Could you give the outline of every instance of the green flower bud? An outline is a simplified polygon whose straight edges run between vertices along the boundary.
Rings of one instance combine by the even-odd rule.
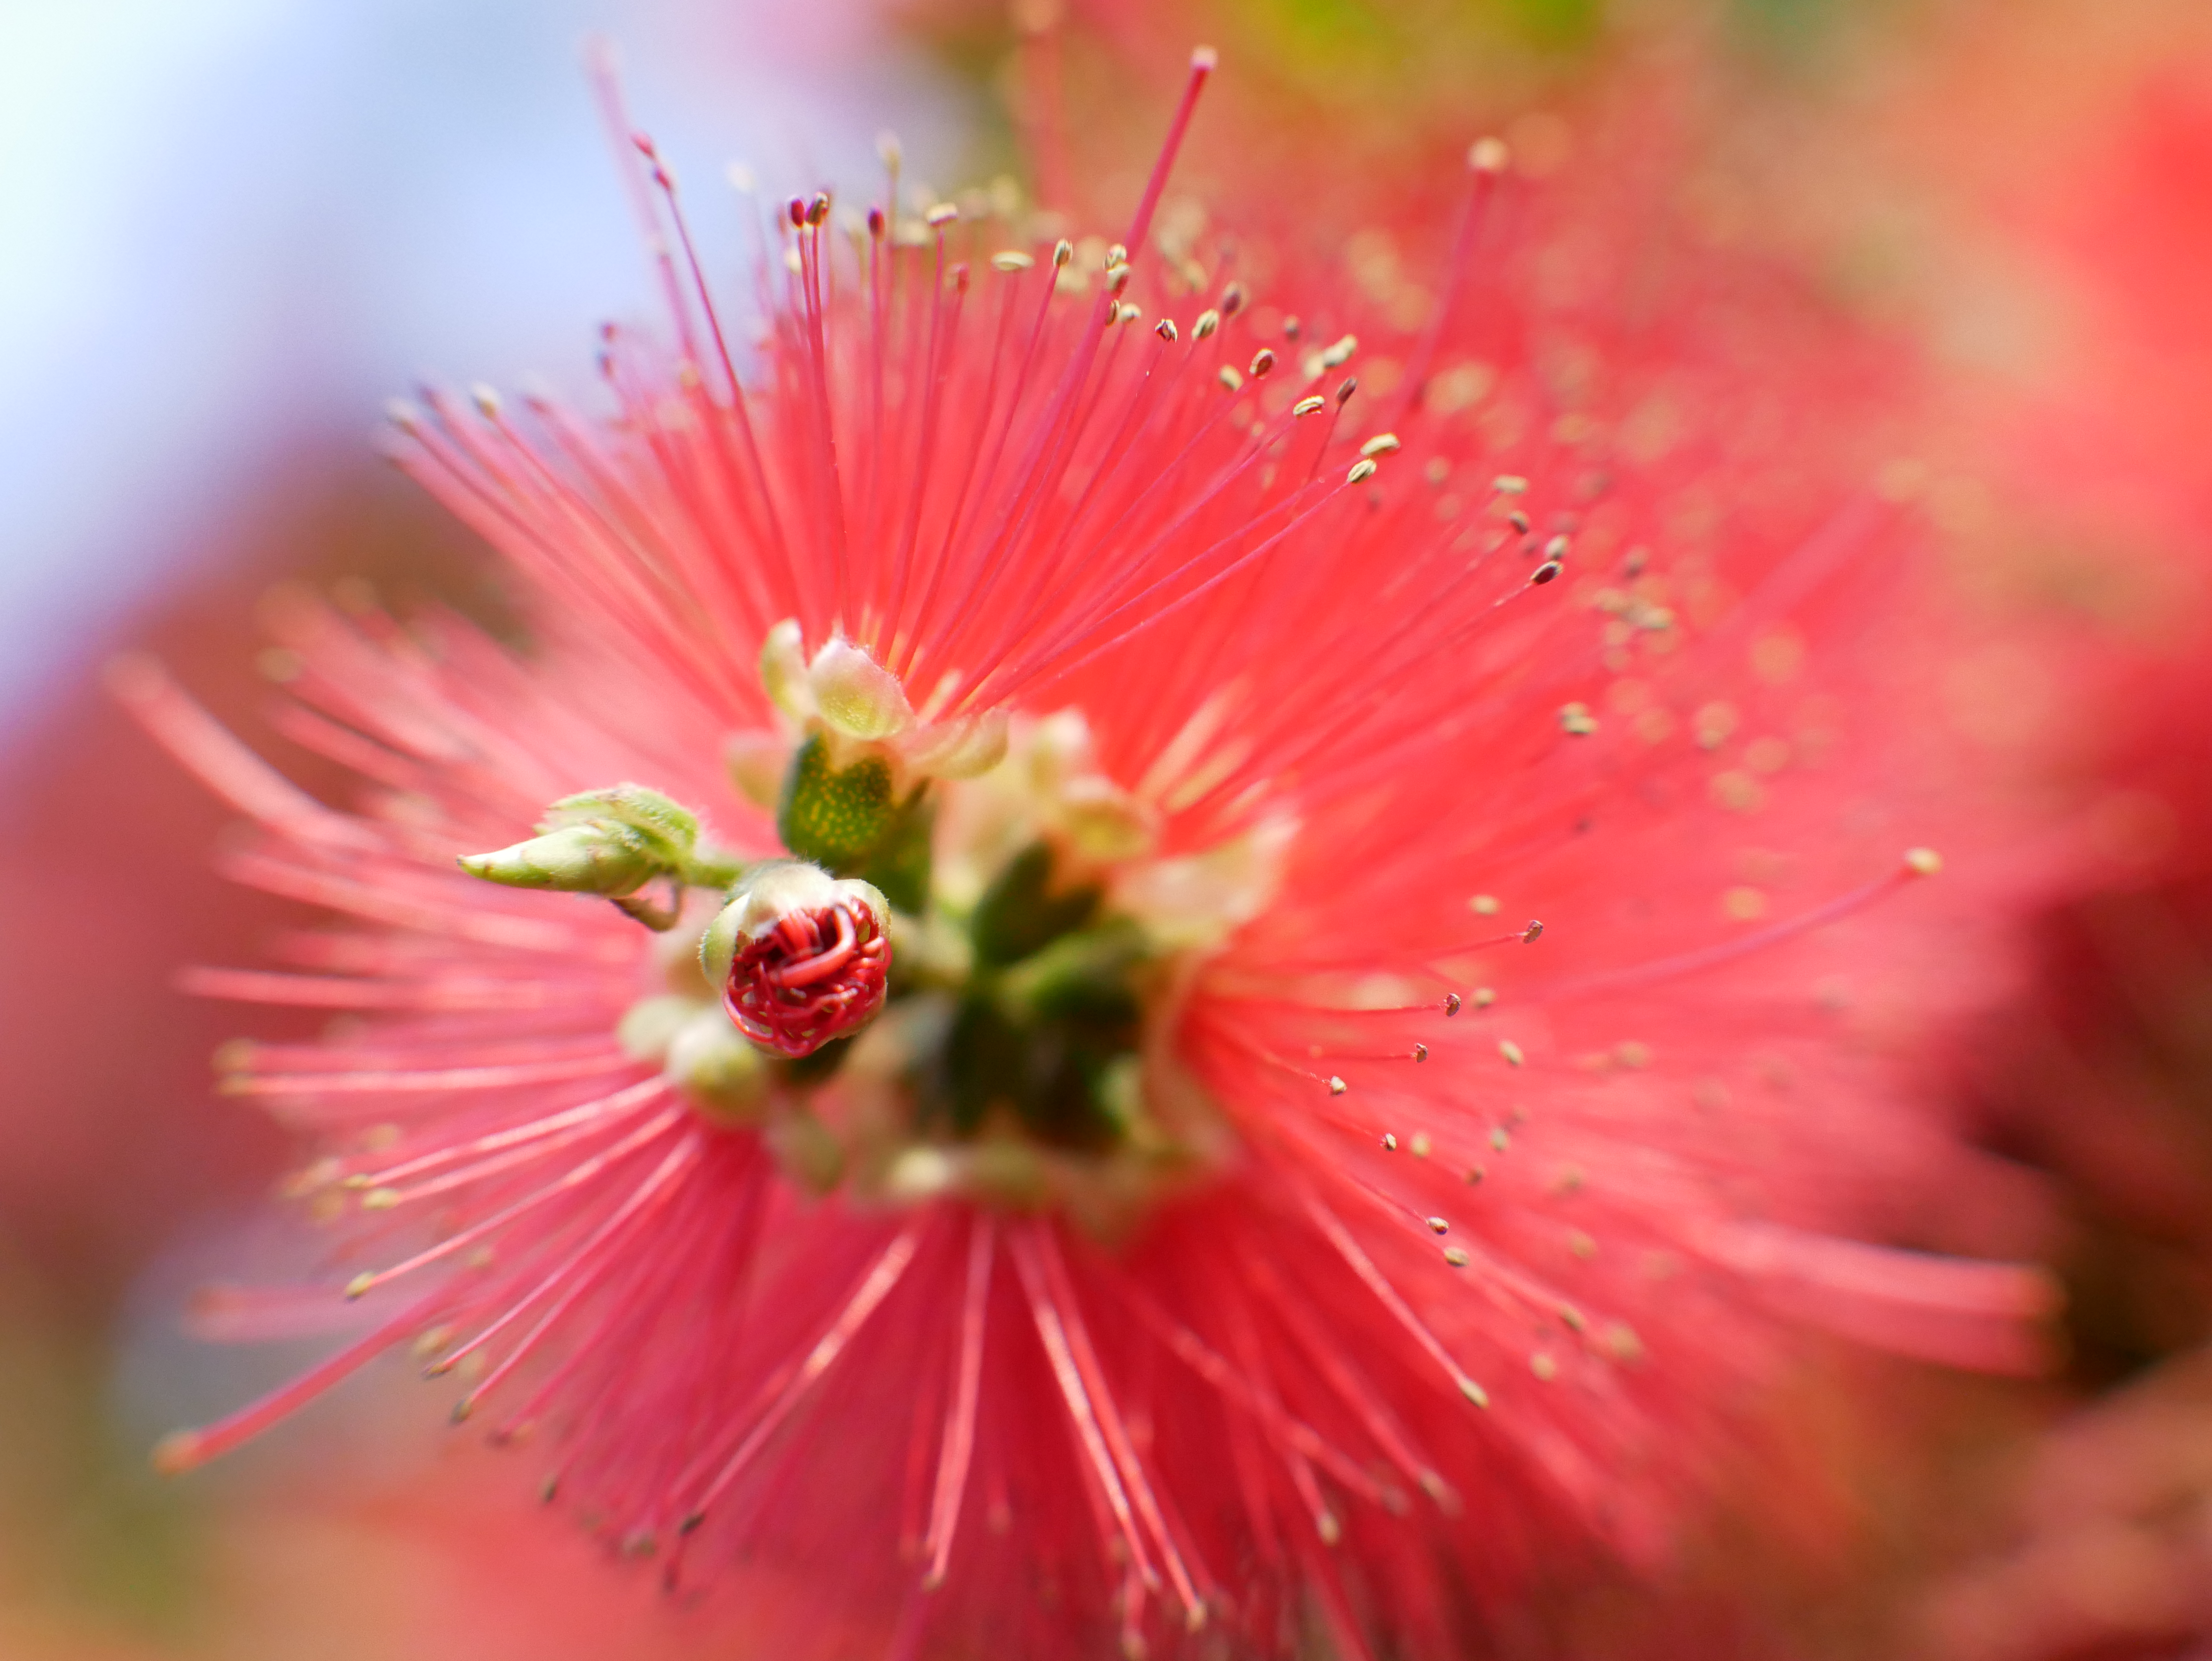
[[[743,867],[736,860],[697,847],[698,824],[694,815],[663,794],[630,782],[571,796],[551,804],[535,838],[491,853],[462,856],[458,863],[471,874],[514,887],[603,896],[650,928],[665,930],[676,921],[684,885],[724,888],[735,881]],[[677,891],[665,906],[635,897],[648,883],[667,878]]]
[[[792,721],[803,724],[818,714],[808,676],[801,629],[796,619],[787,618],[772,627],[763,639],[759,659],[759,671],[765,692],[772,703]]]
[[[700,1000],[678,994],[665,994],[640,1000],[626,1011],[617,1025],[617,1038],[623,1051],[635,1060],[655,1063],[664,1062],[677,1035],[703,1007]]]
[[[913,712],[899,679],[876,662],[866,650],[840,638],[832,638],[814,657],[807,672],[815,703],[825,724],[844,736],[863,741],[881,740],[900,733],[913,722]]]
[[[820,1196],[834,1190],[843,1175],[845,1151],[830,1126],[802,1106],[777,1115],[769,1124],[763,1136],[767,1146],[785,1173],[810,1192]]]
[[[771,1079],[768,1058],[740,1033],[720,1007],[704,1007],[677,1030],[665,1057],[664,1072],[696,1108],[717,1123],[727,1124],[757,1123],[769,1098]]]
[[[901,745],[902,756],[909,770],[924,776],[955,780],[978,777],[998,765],[1008,750],[1008,715],[1001,709],[921,727],[912,733]]]
[[[471,874],[508,886],[618,897],[630,896],[660,873],[663,864],[651,843],[639,833],[620,824],[574,824],[490,853],[462,856],[459,863]]]
[[[696,817],[663,793],[627,782],[608,788],[572,795],[554,802],[538,828],[545,832],[568,826],[620,826],[638,833],[671,867],[681,864],[692,852],[699,831]]]
[[[1146,805],[1108,779],[1096,775],[1073,780],[1061,790],[1058,806],[1063,829],[1075,851],[1090,859],[1114,861],[1137,858],[1149,852],[1158,838],[1158,816]]]

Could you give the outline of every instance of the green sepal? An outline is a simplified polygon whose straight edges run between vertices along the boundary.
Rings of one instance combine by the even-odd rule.
[[[786,848],[794,857],[810,861],[838,875],[857,874],[890,830],[899,812],[893,800],[891,773],[888,763],[879,756],[868,756],[842,770],[833,770],[825,742],[818,733],[801,745],[788,766],[779,806],[778,830]]]
[[[1047,844],[1036,842],[1015,856],[993,881],[975,906],[969,927],[976,959],[981,966],[1003,966],[1029,958],[1054,940],[1088,924],[1098,909],[1103,892],[1094,885],[1079,886],[1057,894],[1051,893],[1054,855]]]
[[[935,803],[927,787],[918,787],[896,810],[890,824],[858,874],[878,888],[896,910],[918,917],[927,910],[932,878]]]
[[[1028,1135],[1051,1147],[1097,1151],[1113,1146],[1121,1130],[1108,1091],[1113,1063],[1134,1043],[1136,1023],[1133,1003],[1126,1021],[1054,1021],[1030,1024],[1013,1019],[998,1001],[981,993],[962,1000],[948,1031],[937,1076],[925,1085],[921,1105],[925,1116],[944,1116],[954,1135],[965,1139],[983,1131],[994,1112],[1010,1114]]]
[[[1066,934],[1006,971],[998,982],[998,998],[1009,1014],[1025,1021],[1060,1021],[1107,1025],[1135,1022],[1139,1010],[1133,979],[1150,953],[1142,929],[1129,919],[1112,919],[1094,927]]]

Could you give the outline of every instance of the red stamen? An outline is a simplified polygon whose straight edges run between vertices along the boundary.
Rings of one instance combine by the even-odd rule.
[[[723,998],[732,1021],[756,1043],[794,1060],[862,1026],[883,1006],[890,956],[889,943],[866,908],[837,904],[816,912],[787,914],[759,939],[745,945],[737,955]]]

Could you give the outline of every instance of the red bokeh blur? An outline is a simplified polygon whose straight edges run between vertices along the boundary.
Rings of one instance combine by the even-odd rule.
[[[2030,919],[2040,977],[2004,1019],[1962,1036],[1960,1097],[1987,1146],[2025,1168],[2021,1233],[2068,1281],[2072,1359],[2062,1387],[2002,1389],[1836,1360],[1784,1393],[1773,1444],[1746,1456],[1745,1484],[1793,1483],[1802,1500],[1780,1536],[1724,1512],[1686,1552],[1668,1586],[1583,1589],[1528,1628],[1583,1654],[1928,1655],[2018,1661],[2187,1654],[2212,1640],[2212,1472],[2198,1457],[2212,1423],[2212,40],[2199,7],[2157,0],[1731,7],[1210,5],[1201,10],[1075,0],[1048,70],[1068,89],[1070,155],[1094,161],[1132,101],[1164,100],[1194,33],[1253,73],[1224,79],[1222,132],[1275,135],[1266,164],[1309,180],[1316,219],[1486,130],[1504,131],[1533,173],[1565,161],[1592,131],[1592,88],[1636,52],[1671,66],[1715,118],[1697,200],[1717,232],[1783,249],[1918,344],[1931,392],[1899,417],[1979,644],[1940,671],[1941,709],[2074,874]],[[220,715],[259,741],[255,601],[272,582],[366,577],[391,602],[438,599],[501,625],[501,599],[471,540],[348,435],[282,447],[173,544],[175,571],[125,627],[114,612],[67,642],[51,678],[10,713],[0,773],[12,811],[0,829],[0,1038],[10,1070],[0,1114],[0,1652],[28,1657],[629,1657],[729,1652],[727,1633],[659,1603],[648,1582],[513,1503],[514,1472],[476,1452],[378,1473],[383,1442],[325,1470],[287,1445],[229,1479],[164,1489],[139,1469],[164,1398],[158,1328],[179,1290],[169,1259],[224,1251],[282,1166],[282,1138],[210,1090],[208,1058],[237,1017],[172,991],[179,963],[247,960],[290,911],[221,882],[209,866],[229,816],[148,746],[98,690],[98,660],[125,642],[157,652]],[[933,62],[953,103],[984,114],[945,177],[1006,160],[1052,7],[915,3],[830,34],[833,53],[880,29],[893,53]],[[1201,130],[1191,174],[1201,192],[1211,161]],[[315,764],[271,745],[312,788]]]

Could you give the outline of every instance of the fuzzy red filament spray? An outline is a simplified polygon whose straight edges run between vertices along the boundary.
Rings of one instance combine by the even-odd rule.
[[[772,217],[761,344],[741,368],[653,151],[633,178],[672,319],[667,342],[611,330],[603,362],[616,419],[437,394],[399,413],[404,463],[513,560],[539,640],[526,660],[448,618],[280,605],[290,736],[368,782],[343,810],[295,789],[143,665],[118,678],[141,719],[259,830],[232,873],[349,921],[284,938],[281,967],[189,970],[194,992],[356,1016],[326,1039],[227,1050],[225,1082],[320,1137],[295,1188],[332,1231],[328,1275],[297,1293],[217,1299],[229,1335],[270,1334],[358,1297],[374,1330],[303,1383],[168,1448],[178,1467],[231,1445],[383,1348],[411,1338],[500,1441],[524,1441],[606,1541],[683,1585],[735,1579],[767,1652],[1026,1654],[1224,1642],[1262,1653],[1464,1655],[1533,1573],[1592,1548],[1646,1555],[1708,1475],[1728,1413],[1809,1320],[1911,1353],[1994,1366],[2024,1361],[2033,1279],[1881,1244],[1885,1210],[1970,1169],[1876,1043],[1814,993],[1832,980],[1902,976],[1893,932],[1927,913],[1897,784],[1918,718],[1881,654],[1893,515],[1861,488],[1845,415],[1879,379],[1847,334],[1730,255],[1633,258],[1634,192],[1491,222],[1512,186],[1497,146],[1477,147],[1449,248],[1410,212],[1344,272],[1286,236],[1261,260],[1168,196],[1164,155],[1126,244],[890,193],[850,223],[818,196]]]

